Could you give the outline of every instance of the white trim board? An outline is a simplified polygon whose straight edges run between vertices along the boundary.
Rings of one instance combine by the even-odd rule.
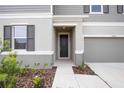
[[[82,26],[124,26],[124,22],[84,22],[83,21]]]
[[[75,54],[83,54],[85,52],[82,50],[75,50]]]
[[[84,18],[86,18],[90,16],[88,15],[53,15],[53,22],[82,22]]]
[[[76,26],[78,24],[76,23],[53,23],[53,26]]]
[[[85,37],[124,37],[124,35],[82,35]]]
[[[89,15],[53,15],[53,18],[82,18],[89,17]]]
[[[54,54],[54,51],[28,51],[24,50],[26,51],[22,50],[15,50],[11,52],[15,52],[17,55],[50,55]],[[8,55],[10,52],[2,52],[1,55]]]
[[[0,19],[7,19],[20,18],[52,18],[52,14],[50,13],[19,13],[15,14],[0,14]]]

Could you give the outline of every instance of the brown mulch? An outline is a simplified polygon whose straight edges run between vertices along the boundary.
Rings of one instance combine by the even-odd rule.
[[[74,74],[81,74],[92,75],[96,75],[94,71],[87,65],[86,66],[83,70],[80,66],[74,66],[72,67],[73,69]]]
[[[53,82],[55,74],[57,67],[53,67],[52,69],[36,69],[34,74],[31,69],[28,69],[26,73],[22,75],[18,76],[16,86],[16,88],[33,88],[32,80],[35,76],[39,76],[44,79],[43,80],[43,81],[41,85],[42,85],[42,88],[48,88],[52,87]],[[44,72],[45,70],[45,73],[41,74],[42,70]]]

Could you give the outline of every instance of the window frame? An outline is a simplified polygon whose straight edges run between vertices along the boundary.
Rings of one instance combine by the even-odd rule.
[[[99,5],[101,6],[101,12],[93,12],[92,10],[92,6],[94,5],[90,5],[90,14],[103,14],[103,5]]]
[[[19,50],[24,51],[28,50],[27,49],[27,46],[26,47],[25,49],[16,49],[15,46],[15,39],[18,38],[14,36],[15,34],[15,27],[18,26],[25,26],[26,28],[26,39],[25,37],[26,40],[27,42],[27,29],[27,25],[12,25],[12,49],[16,51],[21,51]],[[23,39],[24,39],[24,37],[19,37]],[[27,43],[26,41],[26,45],[27,45]]]

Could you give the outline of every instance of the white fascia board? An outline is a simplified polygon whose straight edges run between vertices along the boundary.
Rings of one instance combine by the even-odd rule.
[[[76,26],[78,24],[74,23],[53,23],[53,26],[56,26],[54,27],[59,26]]]
[[[29,23],[11,23],[8,25],[20,25],[18,26],[23,25],[28,25]],[[32,24],[30,24],[30,25],[31,25]]]
[[[84,22],[83,21],[82,26],[124,26],[124,22]]]
[[[20,18],[52,18],[52,14],[50,13],[19,13],[15,14],[0,14],[0,19],[7,19]]]

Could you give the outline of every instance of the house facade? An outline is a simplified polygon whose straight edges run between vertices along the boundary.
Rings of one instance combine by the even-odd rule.
[[[39,63],[42,68],[44,64],[48,64],[50,68],[56,61],[57,60],[71,60],[73,61],[75,65],[79,65],[83,63],[84,62],[124,62],[124,22],[123,5],[21,5],[15,6],[17,5],[10,6],[6,5],[8,6],[0,6],[0,38],[2,41],[7,40],[11,43],[9,45],[12,50],[16,51],[18,58],[19,61],[23,61],[23,64],[32,66],[35,63]],[[1,53],[0,58],[1,60],[3,56],[8,55],[7,51]]]

